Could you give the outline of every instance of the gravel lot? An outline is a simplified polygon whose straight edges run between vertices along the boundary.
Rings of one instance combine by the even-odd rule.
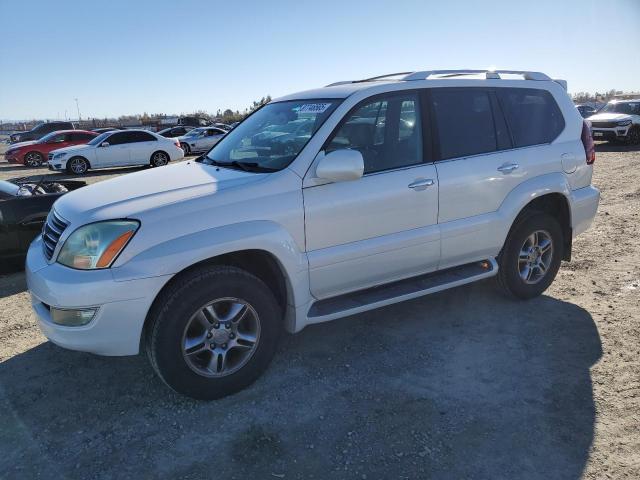
[[[574,243],[574,261],[564,264],[554,285],[539,299],[524,303],[503,298],[488,281],[306,329],[296,336],[285,336],[271,367],[254,386],[234,396],[210,403],[197,402],[171,393],[153,374],[144,357],[106,358],[64,350],[47,342],[35,325],[22,272],[0,276],[0,440],[0,478],[325,478],[488,478],[599,479],[640,477],[640,148],[599,146],[594,182],[602,191],[602,202],[593,228]],[[46,173],[0,162],[0,179]],[[90,175],[89,181],[99,181],[132,169]]]

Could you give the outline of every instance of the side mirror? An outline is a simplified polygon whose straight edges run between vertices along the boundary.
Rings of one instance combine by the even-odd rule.
[[[316,175],[320,178],[336,182],[356,180],[362,177],[364,170],[364,163],[362,155],[359,151],[350,149],[341,149],[330,152],[323,157],[319,162],[316,168]]]
[[[110,146],[109,142],[108,142],[104,141],[106,142],[102,142],[100,146],[103,147],[108,147]]]

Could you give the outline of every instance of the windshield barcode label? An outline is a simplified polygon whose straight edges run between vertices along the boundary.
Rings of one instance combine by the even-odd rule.
[[[315,103],[313,104],[305,104],[300,107],[299,113],[312,113],[319,114],[324,112],[330,107],[331,103]]]

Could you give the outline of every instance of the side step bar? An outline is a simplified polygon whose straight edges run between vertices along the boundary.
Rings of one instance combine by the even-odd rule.
[[[462,285],[493,276],[497,274],[498,266],[495,259],[491,258],[480,262],[475,262],[406,279],[317,301],[310,308],[308,314],[309,320],[315,323],[342,317],[403,301]]]

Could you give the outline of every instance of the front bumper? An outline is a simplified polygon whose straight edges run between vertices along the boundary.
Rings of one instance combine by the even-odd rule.
[[[8,163],[13,164],[24,164],[24,163],[23,159],[19,157],[20,156],[14,154],[12,155],[6,155],[5,153],[5,159]]]
[[[49,264],[43,254],[41,236],[31,244],[27,255],[25,271],[32,304],[41,330],[50,341],[64,348],[112,356],[133,355],[138,354],[143,325],[148,311],[153,301],[170,276],[155,277],[124,281],[115,281],[111,269],[88,271],[75,270],[56,263]],[[98,308],[95,317],[86,325],[74,327],[57,325],[52,322],[50,306],[62,308]]]
[[[592,136],[594,140],[625,140],[630,130],[630,126],[623,126],[625,127],[605,128],[592,128]]]

